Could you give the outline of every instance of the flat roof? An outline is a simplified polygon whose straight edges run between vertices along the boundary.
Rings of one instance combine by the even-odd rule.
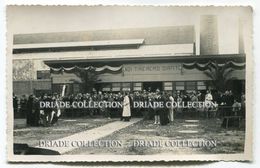
[[[123,40],[109,40],[91,41],[73,42],[67,42],[49,43],[42,43],[24,44],[17,44],[13,46],[13,49],[25,49],[42,48],[47,48],[66,47],[82,47],[86,46],[87,47],[104,46],[123,45],[140,45],[144,43],[144,39],[125,39]]]
[[[176,44],[195,43],[195,34],[194,25],[185,25],[183,26],[170,26],[154,27],[132,28],[118,29],[96,30],[85,31],[65,32],[38,33],[30,34],[15,34],[13,37],[13,44],[27,44],[48,43],[74,42],[91,41],[115,40],[136,39],[145,39],[145,45],[155,45],[172,44]]]
[[[173,61],[174,62],[183,62],[187,63],[196,61],[200,62],[217,61],[221,63],[223,63],[232,60],[232,61],[241,62],[239,63],[245,62],[246,56],[245,58],[245,54],[221,54],[217,55],[201,55],[181,56],[168,56],[152,57],[148,57],[120,58],[116,58],[96,59],[79,59],[59,60],[48,60],[44,61],[45,64],[51,67],[60,67],[61,63],[63,67],[74,65],[95,65],[99,66],[108,65],[117,65],[129,63],[154,63],[169,62]]]
[[[68,59],[72,60],[75,59],[104,59],[113,57],[114,58],[137,57],[147,57],[151,56],[156,57],[168,55],[169,56],[178,56],[183,55],[181,56],[194,55],[195,49],[193,44],[171,44],[169,45],[140,45],[139,47],[126,45],[125,47],[117,48],[117,46],[109,48],[102,47],[101,49],[96,48],[92,49],[91,48],[87,49],[82,47],[81,48],[77,47],[73,47],[73,51],[71,47],[67,47],[67,51],[59,47],[56,51],[53,50],[43,49],[46,51],[36,52],[24,52],[19,51],[19,53],[13,53],[13,59],[41,59],[45,60]],[[61,51],[57,51],[58,49]]]

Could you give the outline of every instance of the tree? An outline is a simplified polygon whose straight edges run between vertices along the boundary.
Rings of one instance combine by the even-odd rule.
[[[90,68],[89,70],[81,69],[79,69],[74,73],[81,79],[82,83],[82,88],[84,92],[92,92],[96,82],[97,82],[97,75],[94,68]]]
[[[235,77],[233,77],[230,75],[234,70],[234,69],[230,67],[230,65],[226,63],[223,65],[221,65],[215,62],[212,62],[212,63],[208,65],[208,69],[203,72],[208,76],[208,77],[212,79],[212,85],[215,86],[216,89],[220,91],[225,91],[227,86],[228,82],[235,79]]]

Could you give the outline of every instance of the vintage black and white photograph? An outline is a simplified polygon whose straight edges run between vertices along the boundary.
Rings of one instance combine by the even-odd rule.
[[[251,132],[252,56],[252,7],[180,7],[170,6],[166,7],[144,6],[7,6],[7,29],[9,69],[9,89],[10,107],[8,107],[9,161],[53,161],[49,156],[55,157],[55,161],[109,161],[200,160],[252,160]]]

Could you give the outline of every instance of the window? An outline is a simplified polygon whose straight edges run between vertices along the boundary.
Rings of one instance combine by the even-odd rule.
[[[37,79],[50,79],[50,71],[48,70],[41,70],[37,71]]]
[[[169,91],[173,90],[173,87],[172,82],[164,82],[164,89],[165,91]]]
[[[176,90],[184,90],[185,88],[184,82],[176,82]]]
[[[120,91],[121,88],[121,84],[119,83],[112,83],[112,91]]]
[[[186,82],[186,89],[187,91],[191,91],[196,90],[196,82],[192,82],[194,81],[190,82]]]
[[[142,83],[133,83],[133,90],[136,91],[141,91],[142,89]]]
[[[129,83],[122,83],[122,91],[130,91],[131,89],[130,90],[131,84]]]
[[[198,81],[197,84],[197,90],[206,90],[206,83],[203,81]]]
[[[102,91],[108,92],[111,91],[111,83],[104,83],[102,86]]]

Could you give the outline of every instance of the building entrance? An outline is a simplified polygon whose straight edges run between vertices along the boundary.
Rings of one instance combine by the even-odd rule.
[[[159,89],[161,92],[163,88],[163,83],[161,82],[143,82],[143,89],[147,91],[154,92],[157,90],[155,89]]]

